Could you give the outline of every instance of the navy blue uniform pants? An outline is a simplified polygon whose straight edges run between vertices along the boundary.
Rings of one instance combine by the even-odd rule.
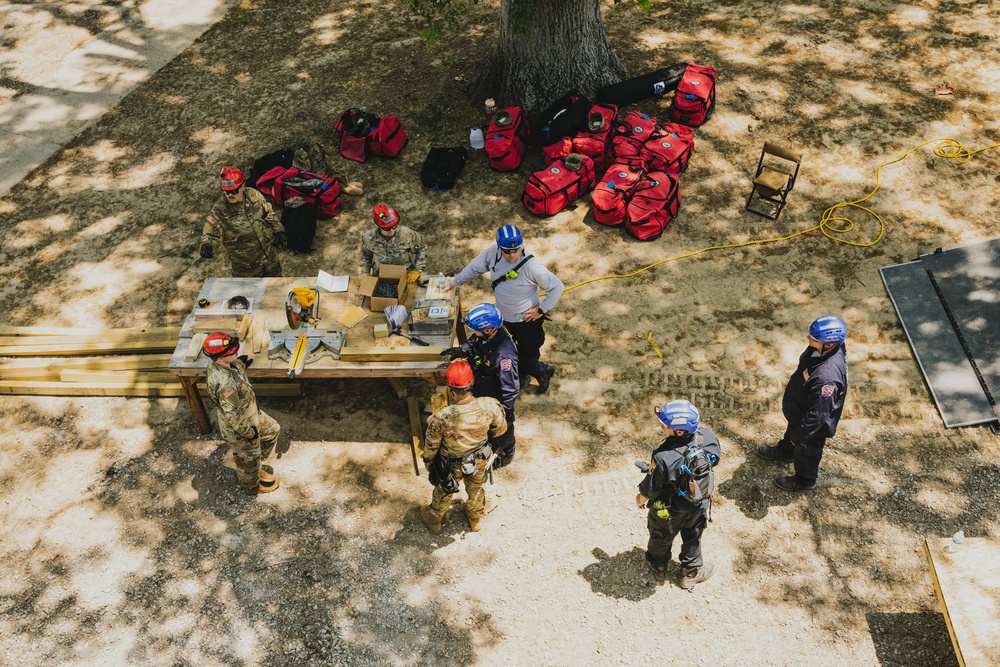
[[[499,462],[495,467],[503,467],[510,464],[514,458],[516,442],[514,432],[514,416],[510,415],[507,420],[507,430],[503,435],[493,438],[492,442],[494,449],[498,454],[497,459]]]
[[[522,386],[526,383],[527,376],[533,376],[537,378],[541,376],[540,357],[540,349],[544,343],[545,337],[542,318],[528,322],[504,322],[505,327],[516,344],[518,351],[518,370]]]
[[[671,558],[672,543],[679,533],[682,541],[679,559],[681,566],[689,568],[702,567],[703,561],[700,544],[701,536],[707,524],[707,509],[697,509],[691,512],[676,512],[672,510],[668,518],[658,517],[656,509],[651,507],[648,514],[647,525],[650,535],[645,558],[654,566],[658,567],[667,565]]]
[[[799,427],[790,423],[784,435],[777,445],[780,454],[784,457],[793,457],[794,474],[796,481],[803,485],[810,486],[814,485],[817,480],[820,463],[825,445],[825,438],[817,442],[795,445],[789,437]]]

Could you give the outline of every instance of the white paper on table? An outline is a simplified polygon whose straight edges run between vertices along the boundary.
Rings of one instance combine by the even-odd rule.
[[[320,270],[318,274],[316,284],[320,287],[330,292],[344,292],[348,291],[349,285],[349,276],[345,275],[339,276],[334,276],[324,271]]]

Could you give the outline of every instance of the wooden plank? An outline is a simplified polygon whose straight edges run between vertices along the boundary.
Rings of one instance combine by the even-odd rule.
[[[340,360],[344,362],[389,362],[412,361],[442,361],[441,352],[446,348],[438,346],[409,346],[394,348],[379,347],[345,346],[340,352]]]
[[[251,337],[252,339],[252,349],[255,354],[260,354],[264,348],[265,327],[264,318],[258,317],[253,320]]]
[[[387,379],[389,383],[392,387],[396,394],[398,398],[407,398],[407,390],[405,386],[400,379],[391,377]]]
[[[950,538],[931,538],[924,541],[924,550],[927,557],[933,581],[960,667],[994,667],[1000,664],[1000,605],[997,601],[996,591],[1000,590],[1000,571],[995,567],[1000,558],[1000,540],[989,538],[966,538],[962,544],[953,546]]]
[[[191,327],[193,331],[203,331],[210,332],[214,331],[235,332],[239,323],[237,316],[214,316],[202,318],[195,322]]]
[[[184,360],[190,362],[196,361],[199,355],[201,354],[204,342],[208,334],[204,333],[197,333],[192,338],[183,356]]]
[[[253,320],[253,316],[248,314],[244,315],[238,327],[237,332],[237,336],[241,341],[247,338],[247,334]]]
[[[0,326],[0,336],[4,337],[13,336],[85,336],[106,334],[110,332],[125,335],[149,335],[161,337],[180,335],[181,327],[142,327],[106,329],[102,328],[46,327]]]
[[[431,409],[432,413],[436,412],[449,404],[449,394],[447,386],[436,386],[431,395]]]
[[[31,345],[0,347],[0,357],[9,356],[39,356],[43,357],[58,356],[73,356],[103,354],[125,354],[139,351],[160,352],[172,352],[177,346],[177,338],[165,338],[163,339],[151,339],[140,342],[109,342],[64,344],[57,347],[51,347]]]
[[[71,369],[61,371],[56,379],[63,382],[76,383],[168,383],[172,384],[178,382],[177,378],[164,371],[160,372],[145,372],[133,370],[107,371],[99,371]]]
[[[20,371],[40,371],[57,374],[62,370],[69,368],[88,368],[96,370],[104,370],[116,368],[125,369],[152,369],[168,367],[172,354],[147,354],[145,355],[135,355],[108,357],[69,358],[56,360],[44,358],[19,359],[8,362],[0,366],[0,377],[16,376]]]
[[[148,340],[176,339],[180,332],[179,328],[172,332],[154,334],[123,332],[116,330],[112,330],[96,333],[67,336],[29,336],[25,335],[17,336],[0,336],[0,346],[46,346],[50,347],[86,343],[141,342]]]
[[[424,447],[423,432],[418,403],[416,397],[407,397],[406,400],[411,428],[411,452],[413,459],[414,470],[416,475],[420,476],[420,470],[418,464],[418,456],[422,457]]]
[[[183,385],[179,382],[70,382],[48,381],[35,382],[29,381],[0,381],[0,395],[90,396],[151,397],[182,397],[186,395]],[[301,385],[293,383],[264,384],[253,387],[257,396],[301,396]],[[197,389],[199,396],[206,391],[205,385],[199,382]]]

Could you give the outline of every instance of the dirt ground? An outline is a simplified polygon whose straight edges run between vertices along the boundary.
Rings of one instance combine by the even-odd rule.
[[[877,268],[994,236],[997,148],[962,164],[933,156],[928,146],[883,170],[880,192],[868,203],[886,220],[885,238],[872,247],[854,247],[819,236],[701,254],[622,280],[606,280],[568,291],[553,314],[543,358],[559,367],[548,395],[526,389],[518,401],[518,458],[487,491],[494,504],[479,533],[469,533],[458,505],[437,538],[426,531],[416,510],[432,489],[411,471],[405,406],[383,381],[305,381],[303,397],[260,400],[284,428],[275,467],[284,480],[280,491],[254,500],[237,493],[232,461],[217,433],[200,436],[185,400],[0,397],[0,520],[0,665],[603,665],[607,664],[952,666],[957,664],[920,547],[925,536],[1000,536],[1000,445],[986,428],[944,430],[880,279]],[[999,2],[776,4],[766,0],[656,3],[647,15],[627,3],[604,3],[610,41],[635,74],[687,59],[714,65],[720,74],[716,116],[696,133],[696,150],[682,181],[682,212],[660,240],[644,244],[594,222],[587,197],[556,217],[532,218],[518,202],[525,179],[542,161],[536,148],[519,172],[493,173],[475,152],[455,189],[439,195],[423,189],[416,174],[430,146],[466,144],[470,125],[482,124],[482,100],[471,93],[495,32],[497,2],[482,2],[432,51],[421,45],[418,24],[397,2],[247,1],[0,200],[0,316],[9,325],[164,326],[180,324],[206,278],[227,274],[223,261],[198,259],[198,238],[223,163],[243,164],[301,138],[317,138],[367,191],[320,229],[314,254],[282,256],[286,276],[355,272],[358,241],[375,203],[388,200],[429,243],[432,271],[459,271],[505,222],[523,226],[529,248],[569,285],[714,245],[784,236],[817,225],[824,208],[868,193],[880,160],[937,137],[955,137],[972,150],[995,143]],[[632,465],[659,441],[651,406],[672,398],[692,399],[723,442],[720,486],[703,546],[716,574],[691,592],[655,583],[644,564],[645,519],[633,502],[639,474]],[[840,431],[827,448],[817,492],[793,496],[771,486],[781,467],[755,459],[754,447],[775,441],[783,429],[779,399],[812,319],[831,311],[850,323],[851,389]],[[336,155],[333,123],[350,105],[401,116],[411,140],[399,159],[353,164]],[[777,223],[746,213],[742,208],[761,145],[771,137],[801,147],[806,155],[800,179]],[[878,236],[878,222],[856,215],[857,227],[847,238],[865,244]],[[667,105],[650,100],[638,107],[665,117]],[[430,386],[413,380],[407,388],[426,399]],[[480,279],[466,300],[490,296]],[[645,339],[649,331],[664,353],[659,359]],[[933,95],[946,80],[955,94]]]

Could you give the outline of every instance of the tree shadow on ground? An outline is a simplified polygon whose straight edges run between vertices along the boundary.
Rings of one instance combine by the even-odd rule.
[[[891,613],[869,612],[866,617],[879,661],[881,667],[910,667],[914,665],[921,665],[927,667],[958,667],[958,661],[953,651],[944,649],[951,644],[946,622],[942,614],[931,612],[905,613]]]

